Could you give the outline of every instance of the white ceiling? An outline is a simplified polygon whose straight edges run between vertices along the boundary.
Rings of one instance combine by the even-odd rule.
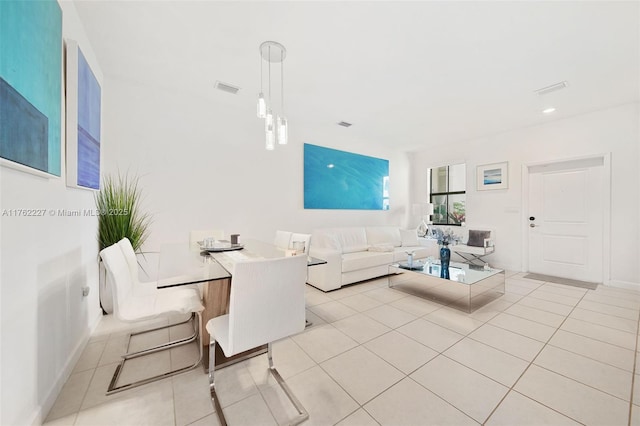
[[[421,149],[446,143],[454,143],[626,103],[640,101],[640,2],[544,2],[540,1],[408,2],[320,2],[108,1],[76,0],[76,6],[100,63],[105,76],[137,80],[227,103],[255,118],[255,101],[260,90],[259,45],[266,40],[275,40],[287,46],[285,65],[285,98],[288,120],[300,132],[323,129],[372,145],[389,145],[402,150]],[[565,80],[569,82],[569,88],[544,96],[535,95],[534,90]],[[213,89],[216,79],[242,88],[236,96]],[[557,112],[547,117],[540,112],[547,106],[557,107]],[[355,124],[349,130],[335,125],[342,120]]]

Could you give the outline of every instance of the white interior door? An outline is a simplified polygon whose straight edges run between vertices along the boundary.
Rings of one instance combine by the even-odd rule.
[[[603,158],[593,158],[529,167],[529,228],[529,271],[542,274],[598,283],[603,283]]]

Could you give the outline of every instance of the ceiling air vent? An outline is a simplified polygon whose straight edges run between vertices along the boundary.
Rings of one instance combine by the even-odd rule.
[[[347,128],[353,125],[351,124],[353,123],[344,122],[346,121],[343,121],[336,123],[340,126]]]
[[[218,89],[219,90],[233,94],[237,94],[240,89],[239,87],[236,87],[232,85],[218,81],[216,81],[214,87]]]
[[[557,91],[565,88],[569,86],[567,81],[563,81],[558,83],[545,87],[535,90],[535,92],[539,95],[545,95],[549,93]]]

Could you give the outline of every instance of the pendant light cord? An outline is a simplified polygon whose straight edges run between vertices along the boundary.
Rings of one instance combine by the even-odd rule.
[[[271,47],[269,44],[268,49],[268,64],[269,62],[268,69],[269,89],[269,103],[270,105],[272,100],[271,95],[271,55],[270,50],[271,52]]]

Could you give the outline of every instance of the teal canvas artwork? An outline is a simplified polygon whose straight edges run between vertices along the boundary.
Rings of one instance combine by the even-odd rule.
[[[0,6],[0,157],[15,163],[56,176],[61,176],[61,111],[62,67],[62,12],[56,0],[22,1],[2,0]]]
[[[389,210],[389,161],[387,160],[309,144],[304,144],[304,209],[342,209],[365,210]]]

